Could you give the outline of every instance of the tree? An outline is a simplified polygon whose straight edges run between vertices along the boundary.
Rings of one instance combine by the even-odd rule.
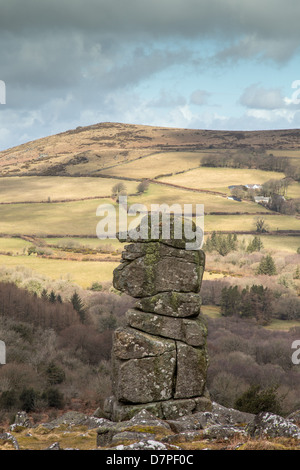
[[[263,250],[263,243],[260,238],[259,236],[254,236],[253,240],[251,242],[250,241],[246,251],[251,253],[257,251],[261,251],[262,248]]]
[[[86,313],[83,302],[77,292],[76,293],[76,290],[71,299],[71,302],[75,311],[79,314],[80,319],[82,323],[84,323],[86,318]]]
[[[264,256],[261,261],[259,265],[257,270],[257,274],[267,275],[271,276],[276,274],[276,267],[273,259],[271,255],[269,254],[265,256]]]
[[[210,252],[216,250],[221,256],[225,256],[232,251],[236,250],[237,242],[237,234],[228,234],[216,233],[215,230],[207,240],[204,246],[204,250]]]
[[[299,264],[296,269],[295,273],[293,277],[295,279],[300,279],[300,271]]]
[[[234,408],[240,411],[248,413],[257,414],[261,412],[269,412],[277,414],[281,414],[281,407],[276,393],[277,391],[277,387],[271,387],[262,391],[259,385],[253,385],[240,396],[235,400]]]
[[[240,199],[244,199],[246,195],[246,192],[240,187],[236,187],[232,189],[231,188],[231,193],[233,197]]]
[[[278,212],[283,212],[283,208],[285,203],[285,201],[282,196],[282,195],[275,193],[271,195],[268,205],[268,208],[273,211]]]
[[[149,184],[150,183],[146,180],[141,181],[137,187],[137,191],[140,193],[143,193],[148,190]]]
[[[13,407],[17,406],[18,402],[17,395],[15,390],[5,390],[7,391],[3,391],[0,396],[0,407],[1,411],[2,409],[7,410]]]
[[[41,299],[46,300],[48,300],[48,294],[46,289],[43,289],[41,295]]]
[[[61,409],[59,408],[63,408],[64,404],[64,397],[62,393],[60,392],[55,388],[50,388],[44,392],[42,396],[42,398],[46,400],[49,407]]]
[[[269,180],[263,184],[261,190],[261,194],[264,196],[271,196],[277,194],[278,196],[281,192],[282,183],[281,180],[276,179],[272,179],[270,180]]]
[[[49,297],[49,300],[51,303],[55,303],[57,299],[56,295],[53,290],[52,290]]]
[[[267,227],[265,219],[263,217],[259,217],[255,219],[256,230],[257,232],[262,233],[267,232]]]
[[[63,369],[55,364],[56,363],[52,362],[47,366],[46,372],[49,384],[53,385],[62,383],[65,379],[65,373]]]
[[[261,324],[265,325],[269,323],[272,313],[272,302],[274,298],[271,290],[260,285],[252,285],[251,288],[247,287],[242,290],[236,285],[234,286],[225,287],[222,289],[220,302],[221,308],[221,314],[224,316],[238,316],[244,318],[255,318]]]
[[[126,187],[124,183],[122,182],[120,182],[116,184],[112,187],[112,195],[115,196],[116,196],[122,192],[124,192],[126,191]]]
[[[240,313],[241,317],[255,317],[259,324],[267,325],[270,321],[272,313],[273,313],[272,308],[273,295],[270,289],[266,288],[262,285],[252,285],[250,289],[248,288],[243,289],[241,295],[241,311]]]
[[[99,331],[102,332],[106,331],[107,330],[114,330],[117,326],[117,319],[111,314],[109,315],[107,315],[100,318],[99,323]]]
[[[221,296],[221,313],[223,316],[227,316],[236,315],[239,313],[241,301],[241,296],[239,291],[238,286],[230,286],[229,288],[225,287],[222,289]]]
[[[37,252],[37,250],[35,246],[30,246],[27,251],[29,257],[31,254],[36,254]]]
[[[102,284],[101,284],[98,282],[93,282],[92,287],[91,285],[90,290],[95,291],[102,291],[103,288]]]
[[[216,247],[216,249],[221,256],[225,256],[231,251],[231,247],[230,244],[226,238],[220,238]]]
[[[30,389],[24,389],[20,395],[20,399],[21,407],[22,410],[27,412],[32,411],[34,411],[36,406],[36,400],[38,399],[39,395],[33,388],[28,388]]]

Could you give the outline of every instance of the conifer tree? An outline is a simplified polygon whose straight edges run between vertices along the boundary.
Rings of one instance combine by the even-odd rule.
[[[46,289],[43,289],[41,294],[41,298],[44,300],[48,300],[48,294]]]
[[[49,301],[52,303],[55,303],[57,299],[56,300],[56,295],[53,290],[52,290],[49,297]]]
[[[86,314],[85,310],[84,305],[80,297],[76,291],[75,292],[71,298],[71,302],[73,306],[73,307],[77,312],[79,315],[81,322],[84,323],[86,318]]]
[[[269,254],[265,256],[264,256],[261,261],[259,265],[257,270],[257,274],[263,274],[271,276],[276,274],[276,267],[273,259],[271,255]]]
[[[254,236],[253,240],[250,242],[247,248],[247,252],[251,252],[250,253],[257,251],[261,251],[262,248],[263,250],[263,244],[259,236]]]

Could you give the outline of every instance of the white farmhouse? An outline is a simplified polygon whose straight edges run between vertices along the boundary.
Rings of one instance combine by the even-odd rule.
[[[259,196],[255,196],[257,197],[254,197],[255,202],[261,204],[268,204],[270,200],[270,197]]]

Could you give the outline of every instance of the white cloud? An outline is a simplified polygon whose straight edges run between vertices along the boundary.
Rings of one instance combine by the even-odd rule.
[[[280,89],[267,89],[257,84],[254,84],[246,88],[239,100],[239,103],[248,108],[256,109],[271,110],[281,108],[285,106],[284,98],[281,93]]]
[[[207,92],[208,91],[198,89],[193,92],[190,97],[190,103],[198,106],[202,106],[208,103],[208,99],[211,95],[211,93]]]
[[[282,90],[278,89],[267,89],[257,84],[252,85],[245,89],[239,100],[239,103],[247,108],[246,115],[256,119],[258,123],[265,122],[274,123],[275,128],[279,121],[280,122],[284,123],[284,127],[288,125],[291,127],[297,127],[296,123],[300,113],[300,80],[292,82],[292,86],[295,90],[290,97],[283,96]]]

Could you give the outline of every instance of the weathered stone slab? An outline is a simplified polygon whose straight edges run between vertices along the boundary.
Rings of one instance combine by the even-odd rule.
[[[198,292],[200,288],[204,269],[204,254],[201,250],[195,251],[188,251],[164,245],[165,244],[149,242],[150,243],[138,243],[126,246],[126,251],[123,256],[128,259],[122,262],[114,271],[113,276],[113,283],[115,288],[136,298],[152,296],[162,292],[172,291],[179,292]],[[130,259],[134,255],[135,259]]]
[[[129,326],[148,333],[152,335],[156,335],[177,340],[183,341],[193,346],[203,346],[206,341],[207,330],[205,325],[201,318],[199,317],[192,319],[179,318],[171,317],[144,312],[134,309],[129,309],[126,313],[126,318]]]
[[[161,404],[163,402],[156,402],[140,404],[135,404],[135,405],[118,402],[115,396],[111,396],[106,399],[104,405],[104,411],[108,419],[115,422],[119,422],[129,420],[135,416],[143,410],[145,410],[152,414],[158,418],[163,419]]]
[[[126,360],[129,359],[135,359],[152,356],[159,356],[167,352],[174,351],[176,347],[174,340],[165,339],[145,333],[129,327],[124,328],[119,328],[114,332],[113,339],[113,353],[117,358]]]
[[[205,412],[212,411],[212,403],[208,392],[204,392],[204,395],[207,394],[207,396],[203,396],[195,398],[196,408],[196,412]]]
[[[113,386],[116,397],[119,401],[127,403],[145,403],[171,399],[173,392],[174,377],[176,364],[176,350],[164,353],[159,356],[140,358],[142,359],[130,359],[125,362],[113,357],[113,367],[114,375]]]
[[[202,396],[205,388],[207,371],[208,361],[206,348],[198,348],[192,347],[184,343],[177,341],[177,371],[176,384],[174,398],[190,398],[200,396]]]
[[[176,400],[172,399],[164,402],[162,402],[162,412],[165,419],[176,419],[183,416],[187,415],[191,415],[196,409],[196,405],[195,400],[191,399],[182,399]]]
[[[135,307],[143,311],[157,314],[175,317],[190,317],[197,316],[200,312],[201,298],[198,294],[194,293],[168,292],[163,292],[154,296],[141,298],[136,302]]]
[[[191,420],[195,421],[196,414],[200,411],[205,412],[210,412],[212,409],[211,401],[207,398],[203,397],[198,397],[190,399],[177,399],[179,400],[171,399],[166,401],[162,401],[142,404],[135,404],[135,405],[118,402],[115,397],[109,397],[106,401],[106,414],[107,418],[115,422],[121,422],[133,419],[133,417],[141,415],[141,413],[145,413],[145,410],[160,419],[171,420],[176,420],[188,415]]]

